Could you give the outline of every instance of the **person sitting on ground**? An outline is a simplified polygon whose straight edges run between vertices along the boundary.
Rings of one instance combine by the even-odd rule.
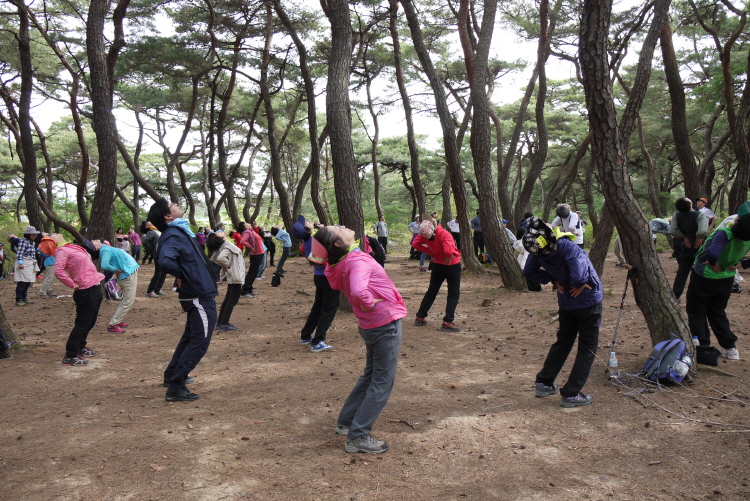
[[[276,273],[282,275],[287,272],[282,268],[285,262],[290,253],[292,247],[291,236],[278,225],[274,225],[271,230],[271,233],[275,239],[282,242],[282,253],[277,265]]]
[[[113,273],[123,297],[108,325],[107,332],[114,333],[123,333],[128,326],[124,321],[125,317],[134,306],[138,279],[139,264],[130,254],[119,248],[115,248],[100,240],[93,240],[92,243],[99,252],[99,260],[101,269],[107,272]]]
[[[34,303],[28,299],[28,290],[32,284],[36,281],[37,274],[39,267],[36,257],[36,248],[34,242],[37,236],[40,232],[33,226],[28,226],[24,231],[23,238],[17,241],[16,254],[16,264],[14,270],[14,280],[16,283],[16,297],[15,302],[16,306],[24,306]]]
[[[441,331],[460,332],[460,328],[454,323],[455,313],[460,297],[461,267],[461,253],[457,248],[452,236],[431,218],[425,214],[420,225],[420,233],[412,244],[416,248],[428,253],[432,257],[430,282],[415,318],[415,326],[421,326],[428,325],[426,318],[444,281],[447,281],[448,286],[447,301]]]
[[[66,344],[66,353],[61,365],[68,366],[82,366],[88,363],[86,358],[95,356],[96,352],[87,345],[87,338],[96,323],[103,296],[100,284],[104,279],[104,275],[98,271],[91,256],[98,257],[98,251],[90,251],[78,244],[66,244],[61,234],[53,234],[52,237],[57,245],[54,255],[55,259],[54,272],[57,279],[64,285],[74,290],[73,298],[76,308],[76,316],[74,325]]]
[[[310,351],[314,353],[322,352],[333,348],[333,346],[326,343],[327,332],[333,322],[339,306],[339,292],[331,287],[325,274],[325,260],[312,256],[312,226],[301,214],[292,228],[292,233],[294,237],[303,241],[303,253],[313,268],[313,276],[315,288],[315,298],[307,319],[300,333],[300,346],[310,345]]]
[[[535,395],[541,398],[558,393],[558,386],[554,383],[578,337],[578,351],[567,382],[560,390],[561,406],[566,408],[591,405],[593,397],[582,392],[596,356],[602,312],[602,287],[601,282],[585,251],[569,239],[574,235],[560,233],[558,238],[552,228],[539,218],[533,217],[527,221],[527,230],[523,237],[524,246],[529,253],[523,273],[530,280],[544,284],[551,282],[556,286],[559,309],[559,325],[556,342],[551,346],[542,369],[536,376]]]
[[[225,297],[220,308],[217,323],[218,331],[223,332],[237,330],[236,326],[229,322],[234,309],[240,297],[245,279],[245,265],[242,251],[227,238],[225,232],[214,232],[207,236],[207,248],[210,259],[222,268],[220,279],[226,278],[227,284],[227,289]]]
[[[342,226],[325,226],[314,235],[312,245],[312,259],[327,260],[325,274],[332,288],[343,292],[352,306],[359,328],[359,332],[366,345],[366,363],[363,375],[358,380],[344,404],[337,419],[336,434],[348,436],[344,451],[351,453],[381,453],[388,450],[388,443],[374,438],[371,434],[374,423],[386,405],[393,388],[402,337],[402,319],[407,313],[406,306],[399,292],[382,267],[370,256],[362,252],[357,245],[354,231]]]
[[[710,338],[709,324],[722,350],[722,357],[731,360],[739,360],[740,356],[736,347],[737,337],[732,331],[725,311],[730,297],[736,269],[750,267],[750,258],[745,258],[750,248],[750,202],[746,202],[739,208],[737,221],[730,227],[725,227],[717,230],[709,237],[698,251],[692,268],[686,301],[686,309],[691,335],[698,338],[700,346],[710,346]]]
[[[147,219],[162,233],[157,248],[156,260],[164,271],[177,278],[179,303],[186,314],[186,325],[180,340],[168,365],[164,372],[164,384],[168,388],[165,397],[166,401],[191,401],[196,400],[200,397],[185,386],[193,380],[189,375],[208,350],[217,319],[215,298],[218,294],[214,278],[209,267],[210,262],[197,243],[187,221],[183,218],[184,210],[175,203],[170,203],[165,199],[160,199],[151,206]]]

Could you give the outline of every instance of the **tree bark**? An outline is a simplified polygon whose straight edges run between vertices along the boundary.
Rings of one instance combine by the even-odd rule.
[[[652,24],[641,51],[635,85],[627,104],[622,125],[618,127],[607,52],[608,31],[612,5],[610,0],[584,0],[579,48],[590,127],[592,132],[593,158],[599,170],[608,211],[619,231],[627,261],[640,270],[640,282],[633,287],[636,302],[644,316],[654,344],[673,335],[680,336],[692,350],[687,322],[672,293],[670,285],[658,260],[646,220],[634,195],[629,180],[626,151],[627,143],[648,83],[653,49],[668,12],[669,0],[657,0]]]

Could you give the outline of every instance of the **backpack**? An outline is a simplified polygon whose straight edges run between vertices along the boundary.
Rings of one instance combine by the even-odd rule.
[[[123,295],[118,286],[115,278],[113,278],[108,281],[104,284],[105,293],[108,299],[114,301],[119,301],[123,300]]]
[[[675,367],[678,363],[683,364],[690,365],[690,359],[686,355],[685,343],[680,339],[673,339],[657,343],[654,347],[649,357],[637,375],[642,376],[653,382],[667,382],[682,383],[685,372],[681,375]]]
[[[274,273],[271,280],[271,286],[274,287],[278,287],[280,284],[282,275],[278,273]]]
[[[485,253],[480,253],[479,258],[480,263],[485,264],[492,264],[493,262],[492,258],[487,254]]]
[[[368,251],[377,262],[384,268],[386,260],[386,255],[384,250],[382,246],[376,238],[367,235],[367,239],[372,252],[371,253]]]

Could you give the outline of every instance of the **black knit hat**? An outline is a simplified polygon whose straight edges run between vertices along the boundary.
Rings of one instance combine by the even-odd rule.
[[[167,216],[171,213],[169,202],[164,198],[163,198],[156,201],[151,207],[148,214],[147,219],[152,224],[160,231],[164,231],[165,228],[166,230],[167,224],[164,219]]]

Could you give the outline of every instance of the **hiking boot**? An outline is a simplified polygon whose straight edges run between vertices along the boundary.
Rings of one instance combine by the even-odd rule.
[[[78,356],[76,357],[69,357],[71,358],[66,357],[62,359],[62,365],[67,366],[84,366],[88,364],[87,360]]]
[[[733,285],[731,289],[731,292],[734,293],[742,293],[743,290],[741,286],[737,285]]]
[[[554,384],[550,386],[545,385],[542,383],[537,382],[535,385],[535,396],[539,398],[543,398],[548,396],[553,395],[558,393],[558,385]]]
[[[350,427],[346,425],[340,424],[338,424],[335,429],[335,434],[343,436],[347,436],[350,429]]]
[[[587,406],[593,404],[593,396],[584,394],[580,391],[577,395],[570,397],[561,397],[561,407],[568,408]]]
[[[107,332],[112,333],[122,333],[126,331],[117,325],[109,325],[107,328]]]
[[[311,345],[310,352],[315,353],[335,348],[331,345],[326,344],[323,340],[318,343],[319,344]]]
[[[185,384],[190,384],[194,382],[196,377],[188,376],[185,382]],[[170,382],[170,380],[165,379],[163,382],[163,387],[167,387],[168,389]]]
[[[80,356],[87,357],[92,357],[96,356],[96,352],[88,347],[84,347],[83,349],[79,351],[78,355]]]
[[[128,323],[123,322],[119,322],[121,323],[116,324],[116,326],[121,328],[122,329],[126,329],[128,327]]]
[[[147,293],[146,296],[152,298],[157,298],[161,297],[157,293],[152,291],[152,292]]]
[[[16,301],[15,304],[17,306],[26,306],[27,304],[25,302],[21,301]]]
[[[300,339],[299,344],[305,346],[303,345],[308,345],[311,343],[311,339],[306,339],[302,338],[304,339]]]
[[[35,302],[27,299],[24,299],[23,302],[27,305],[33,304]]]
[[[726,358],[728,360],[740,360],[740,357],[737,349],[735,348],[732,348],[728,349],[724,349],[721,354],[722,358]]]
[[[425,318],[416,317],[414,323],[415,326],[424,326],[428,324],[428,323]]]
[[[388,446],[386,442],[377,440],[369,434],[365,434],[359,436],[354,439],[347,440],[345,447],[345,451],[349,453],[382,453],[388,451]]]
[[[199,399],[199,395],[198,395],[189,391],[187,387],[183,386],[182,388],[178,390],[173,392],[168,390],[165,395],[165,400],[170,401],[193,401]]]
[[[457,325],[451,322],[452,323],[443,322],[443,323],[440,330],[442,331],[453,332],[459,332],[462,330]]]

